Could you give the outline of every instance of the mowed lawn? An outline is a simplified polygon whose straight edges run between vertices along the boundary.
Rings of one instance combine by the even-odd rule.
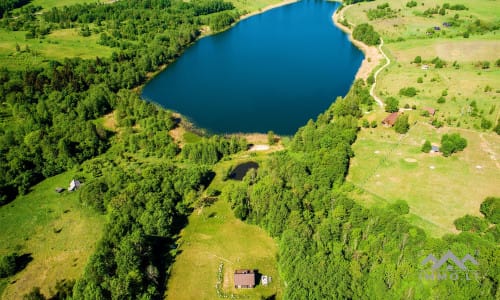
[[[381,127],[374,129],[363,129],[353,147],[356,156],[352,159],[347,180],[359,188],[353,193],[354,197],[368,205],[384,205],[399,199],[406,200],[410,207],[410,221],[426,229],[433,235],[437,236],[455,231],[453,220],[467,214],[480,215],[479,206],[486,196],[500,196],[500,137],[494,133],[481,133],[464,129],[446,128],[436,129],[420,120],[419,123],[412,126],[408,134],[404,136],[395,133],[393,129]],[[464,151],[446,158],[438,154],[427,154],[420,151],[421,146],[426,139],[439,145],[442,134],[457,132],[467,139],[468,145]]]
[[[102,235],[105,217],[81,206],[78,201],[78,192],[71,192],[65,191],[59,194],[54,191],[57,186],[67,188],[72,177],[71,171],[50,178],[35,186],[29,194],[18,198],[12,202],[0,208],[0,256],[15,252],[19,255],[25,255],[32,258],[24,270],[10,278],[8,282],[4,280],[4,286],[0,285],[0,299],[21,299],[23,294],[28,293],[33,287],[38,286],[46,296],[52,296],[48,291],[54,288],[57,280],[78,278],[83,271],[89,257],[94,251],[96,244]]]

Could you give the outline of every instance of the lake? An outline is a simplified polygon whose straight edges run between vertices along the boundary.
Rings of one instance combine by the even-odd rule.
[[[157,103],[166,108],[180,113],[196,125],[212,133],[260,132],[264,133],[270,130],[282,135],[292,135],[310,119],[325,111],[338,96],[344,96],[348,91],[364,57],[361,51],[351,44],[346,34],[333,25],[332,16],[339,3],[307,0],[277,8],[243,20],[227,31],[200,39],[183,53],[181,57],[145,85],[142,94],[143,98]]]

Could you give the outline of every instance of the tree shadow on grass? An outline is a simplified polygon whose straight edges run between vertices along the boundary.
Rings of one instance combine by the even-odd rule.
[[[15,262],[16,264],[16,273],[17,273],[25,269],[29,263],[33,260],[32,254],[31,253],[27,253],[19,256],[16,256]]]

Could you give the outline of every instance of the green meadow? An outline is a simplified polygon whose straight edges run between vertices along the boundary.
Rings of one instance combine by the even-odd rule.
[[[54,191],[58,186],[66,189],[73,178],[72,172],[67,172],[48,179],[35,186],[29,194],[19,197],[9,204],[0,207],[0,228],[2,228],[0,235],[0,256],[15,253],[29,257],[26,267],[8,280],[0,281],[0,294],[2,299],[19,299],[34,286],[39,286],[45,295],[51,295],[50,289],[54,287],[58,280],[69,279],[75,279],[80,276],[102,233],[105,217],[91,210],[80,205],[78,199],[78,191],[57,193]]]
[[[495,133],[478,133],[470,130],[451,128],[442,128],[438,130],[420,119],[417,124],[413,124],[407,135],[398,135],[392,128],[362,129],[354,146],[355,157],[352,159],[348,179],[356,188],[352,195],[368,205],[385,205],[400,199],[407,201],[410,207],[410,219],[436,236],[455,231],[453,221],[466,214],[480,215],[479,206],[486,197],[500,194],[500,187],[494,179],[500,176],[500,164],[497,160],[500,152],[500,137]],[[463,151],[446,158],[440,154],[424,153],[420,150],[424,141],[428,140],[439,146],[442,134],[458,132],[468,140],[468,147]],[[419,118],[416,113],[410,114],[411,123]]]
[[[52,32],[43,39],[25,39],[26,32],[20,31],[13,32],[4,29],[0,29],[0,65],[13,69],[23,69],[27,67],[40,66],[46,63],[50,60],[61,60],[66,57],[70,58],[77,57],[84,59],[89,59],[97,57],[110,57],[113,50],[109,47],[103,46],[98,44],[99,36],[94,34],[89,37],[83,37],[78,34],[78,29],[66,29],[56,30]]]
[[[372,2],[353,5],[344,12],[347,19],[356,24],[369,21],[385,40],[384,50],[392,62],[378,77],[375,92],[384,100],[390,97],[398,98],[400,107],[416,105],[417,110],[404,112],[410,115],[410,131],[405,135],[396,134],[392,128],[385,128],[379,124],[388,115],[381,108],[365,115],[365,119],[378,122],[379,126],[373,129],[362,129],[354,146],[355,156],[351,162],[348,179],[355,187],[353,197],[368,205],[384,205],[400,199],[407,201],[410,207],[409,220],[436,236],[456,231],[452,221],[466,214],[479,215],[479,206],[485,197],[499,195],[500,189],[494,179],[500,177],[500,165],[497,160],[500,154],[500,136],[481,126],[484,120],[489,121],[494,127],[500,114],[499,96],[500,68],[494,65],[499,58],[500,44],[495,31],[463,37],[464,29],[478,19],[485,23],[499,22],[500,8],[492,1],[484,0],[471,2],[455,1],[431,1],[423,0],[416,7],[406,8],[407,1],[389,1],[390,8],[396,12],[396,18],[382,18],[368,21],[367,12],[382,3]],[[464,151],[447,158],[439,154],[426,154],[419,150],[426,139],[439,146],[442,134],[457,132],[467,139],[468,145]],[[447,10],[445,15],[435,14],[429,17],[422,16],[422,11],[445,3],[466,5],[469,10],[457,11]],[[435,118],[445,127],[437,128],[431,125],[432,118],[419,115],[424,107],[436,108]],[[408,87],[414,87],[418,94],[412,97],[400,95],[399,90]],[[436,56],[445,62],[444,68],[436,68],[432,61]],[[446,27],[441,24],[452,20],[460,20],[457,26]],[[441,29],[429,35],[425,31],[438,25]],[[490,62],[489,68],[483,68],[481,62]],[[421,63],[413,62],[418,55],[423,59]],[[429,65],[425,70],[422,65]]]
[[[221,283],[221,292],[229,297],[232,295],[246,299],[259,299],[276,295],[277,299],[281,298],[283,287],[277,268],[277,243],[260,227],[243,222],[235,217],[228,202],[220,199],[213,204],[206,206],[201,205],[195,209],[189,218],[188,224],[182,231],[178,240],[178,254],[173,265],[168,283],[167,299],[218,299],[216,286],[219,265],[223,264],[223,275]],[[271,276],[273,281],[266,287],[259,285],[254,289],[234,289],[233,274],[236,269],[257,269],[259,273]],[[254,155],[242,154],[233,159],[219,163],[215,169],[217,174],[209,188],[219,190],[227,183],[222,181],[222,174],[230,167],[249,160],[260,161],[264,154]]]

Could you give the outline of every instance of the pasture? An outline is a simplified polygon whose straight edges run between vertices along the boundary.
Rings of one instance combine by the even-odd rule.
[[[500,177],[500,137],[495,133],[479,133],[470,130],[451,128],[436,129],[421,120],[416,124],[411,126],[407,135],[399,135],[391,128],[362,129],[353,148],[356,156],[352,159],[348,179],[356,188],[352,195],[367,205],[385,205],[400,199],[407,201],[410,207],[410,221],[426,229],[434,236],[455,232],[453,221],[466,214],[480,215],[479,206],[485,197],[500,195],[500,187],[495,179]],[[440,154],[424,153],[419,150],[426,139],[439,146],[442,134],[458,132],[468,140],[468,147],[463,151],[446,158]],[[410,116],[411,123],[419,117]]]
[[[8,280],[4,280],[4,285],[0,285],[0,299],[19,299],[37,285],[46,296],[51,296],[50,289],[55,287],[56,281],[66,279],[75,279],[80,276],[102,233],[105,217],[91,210],[80,205],[78,199],[78,191],[72,192],[65,191],[59,194],[54,191],[56,187],[67,188],[73,176],[71,172],[66,172],[48,179],[35,186],[29,194],[17,198],[12,202],[0,207],[0,226],[2,230],[0,234],[0,255],[6,255],[15,252],[28,258],[26,267]]]

